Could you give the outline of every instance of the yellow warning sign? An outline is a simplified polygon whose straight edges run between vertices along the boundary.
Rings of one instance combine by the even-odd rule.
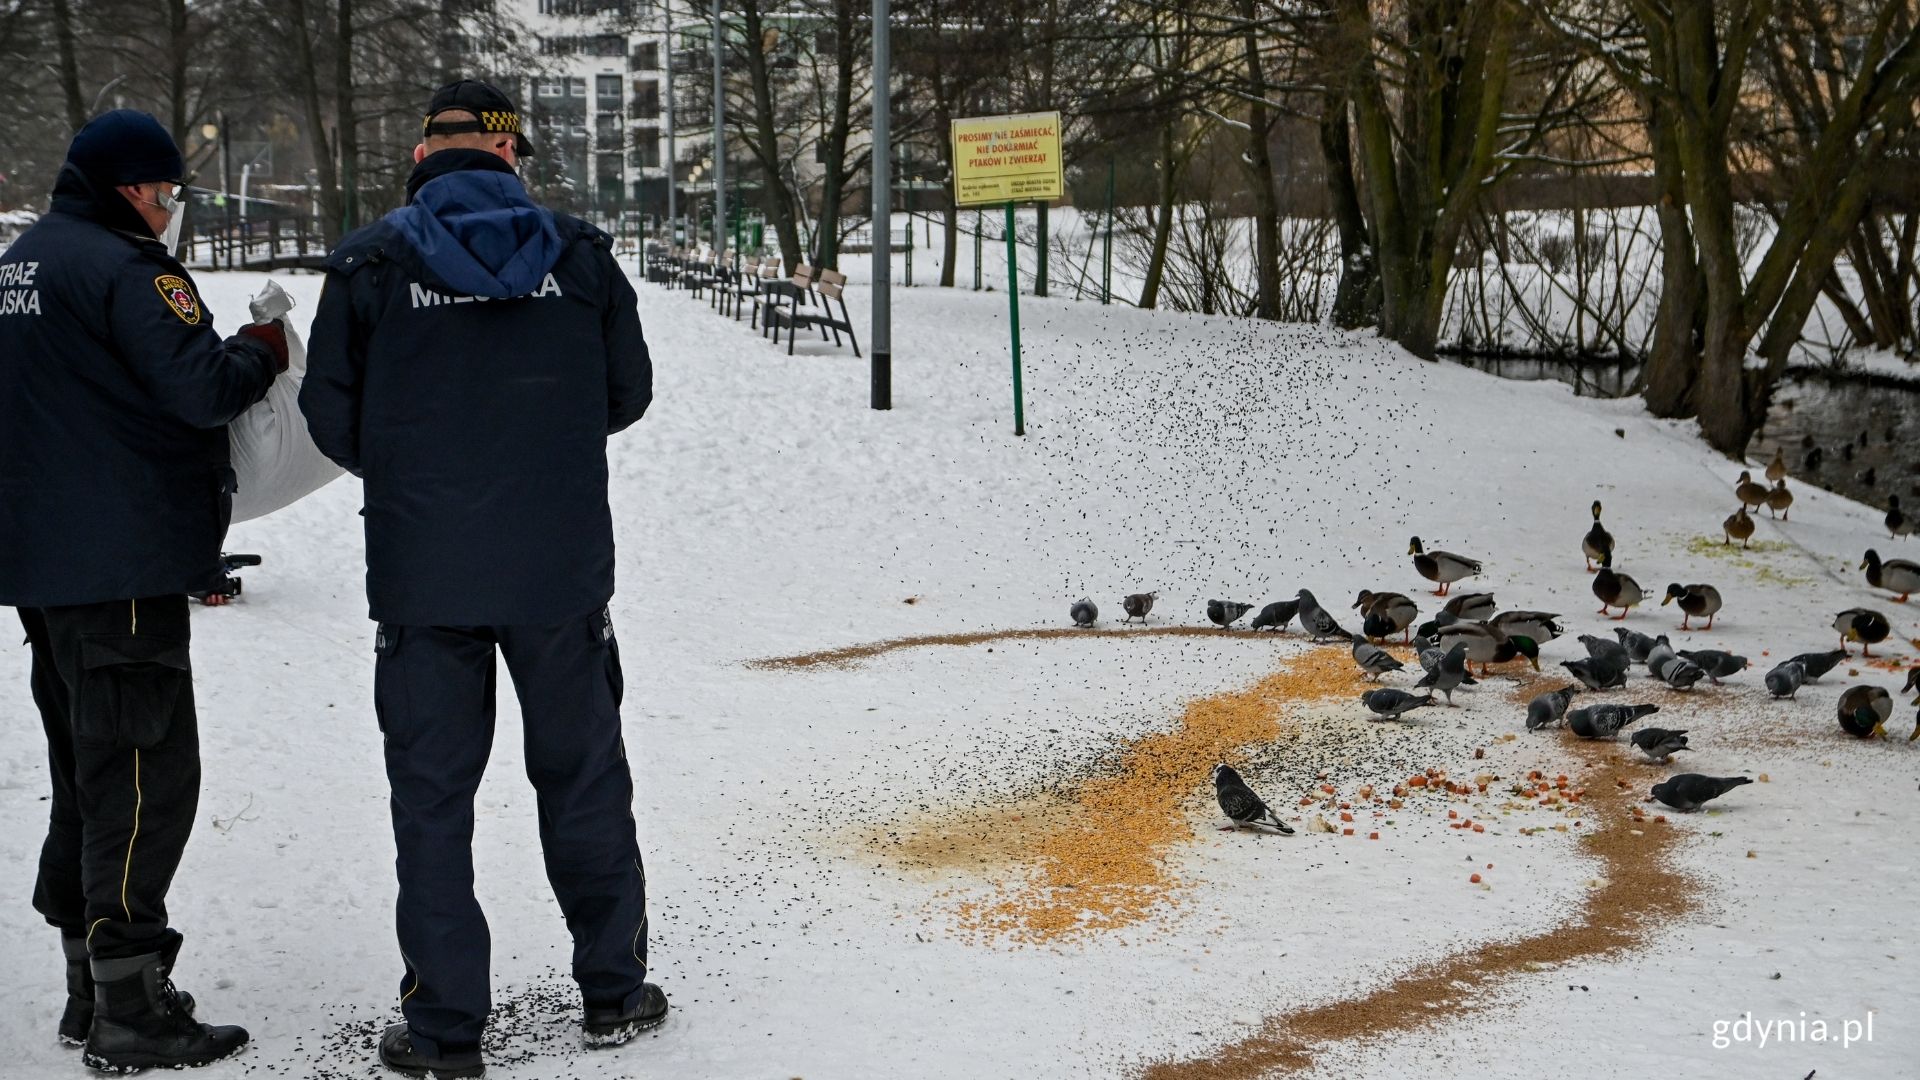
[[[1057,111],[952,120],[955,197],[959,205],[1055,200],[1065,197],[1060,139],[1061,117]]]

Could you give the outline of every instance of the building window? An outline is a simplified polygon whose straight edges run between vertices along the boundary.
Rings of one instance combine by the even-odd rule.
[[[633,166],[641,168],[658,168],[661,163],[660,143],[658,129],[641,127],[632,130],[633,141],[629,159]]]
[[[641,44],[634,48],[631,54],[632,60],[630,67],[635,71],[647,71],[660,70],[658,42],[649,41]]]
[[[537,84],[537,96],[544,99],[555,99],[564,97],[566,93],[566,79],[540,79]]]
[[[596,98],[596,108],[602,111],[618,111],[621,106],[623,80],[620,75],[597,75],[595,84]]]
[[[618,112],[603,112],[596,115],[595,120],[596,143],[601,147],[617,149],[620,145],[622,133],[621,117]]]
[[[587,96],[587,81],[584,75],[567,80],[567,95],[570,97],[583,98]]]
[[[660,114],[660,99],[659,84],[657,80],[646,79],[634,81],[634,97],[632,103],[633,116],[639,119],[656,119]]]

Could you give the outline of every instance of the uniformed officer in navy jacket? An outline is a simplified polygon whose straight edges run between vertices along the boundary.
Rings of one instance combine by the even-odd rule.
[[[375,708],[384,739],[396,844],[403,1022],[387,1030],[379,1052],[389,1067],[447,1077],[478,1075],[489,1000],[489,929],[473,894],[473,802],[493,738],[496,649],[503,657],[523,707],[528,774],[535,787],[548,876],[574,940],[573,969],[583,1000],[587,1044],[616,1046],[666,1018],[667,998],[646,976],[645,881],[631,813],[632,787],[618,713],[623,681],[608,606],[614,587],[614,545],[608,501],[607,438],[641,418],[651,399],[651,366],[632,291],[600,229],[534,204],[514,171],[530,148],[513,103],[494,87],[467,80],[440,89],[428,109],[405,206],[345,238],[331,256],[314,324],[300,403],[318,448],[363,479],[369,613],[376,621]]]
[[[184,163],[169,133],[149,114],[116,109],[89,122],[74,136],[48,212],[0,256],[0,605],[17,607],[32,652],[31,686],[47,735],[52,783],[49,826],[34,894],[35,907],[64,935],[69,996],[59,1033],[99,1069],[199,1065],[230,1054],[247,1041],[244,1029],[202,1024],[167,978],[182,940],[168,925],[165,898],[196,815],[200,768],[189,646],[188,593],[209,591],[223,580],[220,551],[234,490],[226,423],[262,397],[287,360],[285,333],[273,323],[221,340],[192,278],[162,241],[178,226]]]

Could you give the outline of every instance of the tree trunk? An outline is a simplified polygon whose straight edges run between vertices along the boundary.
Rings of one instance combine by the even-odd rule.
[[[1239,0],[1240,13],[1247,27],[1241,41],[1249,93],[1246,162],[1254,200],[1254,251],[1257,287],[1254,313],[1261,319],[1277,319],[1279,315],[1279,256],[1280,214],[1269,143],[1271,122],[1268,109],[1261,103],[1268,93],[1261,61],[1254,0]]]
[[[1170,238],[1177,179],[1173,125],[1169,122],[1162,126],[1159,187],[1154,217],[1152,242],[1141,295],[1137,307],[1150,310],[1156,307],[1164,273]]]
[[[189,67],[190,54],[195,44],[188,36],[188,12],[185,0],[166,0],[168,21],[167,46],[167,77],[166,88],[169,110],[169,129],[177,145],[185,145],[188,125]]]
[[[323,232],[328,246],[332,247],[341,237],[341,225],[345,217],[333,144],[329,137],[319,79],[313,39],[314,33],[306,0],[289,0],[290,34],[294,40],[298,79],[305,112],[308,140],[315,163]]]
[[[351,231],[359,226],[359,148],[354,80],[354,0],[337,0],[337,20],[334,92],[338,119],[338,149],[340,157],[342,232]]]
[[[1656,212],[1660,226],[1662,286],[1648,358],[1642,378],[1645,406],[1656,417],[1681,418],[1694,415],[1694,390],[1699,374],[1703,284],[1695,253],[1674,123],[1665,102],[1649,102],[1651,139],[1660,194]]]
[[[845,186],[851,178],[846,167],[847,148],[850,136],[855,63],[854,30],[857,22],[852,0],[835,0],[836,75],[832,108],[832,120],[825,138],[822,198],[816,257],[819,266],[836,268],[841,236],[840,227]]]
[[[72,11],[70,0],[52,0],[60,85],[70,132],[76,132],[88,122],[87,105],[81,95]]]
[[[958,209],[952,198],[950,184],[943,209],[943,246],[942,269],[939,284],[943,287],[954,288],[958,245]]]
[[[753,103],[753,135],[745,139],[762,171],[761,207],[772,221],[785,261],[785,271],[790,275],[802,257],[793,196],[780,172],[781,159],[774,110],[774,96],[764,43],[765,35],[760,0],[743,0],[740,7],[744,32],[744,49]],[[821,237],[831,234],[826,209],[823,205]],[[725,133],[715,131],[716,147]]]
[[[1342,94],[1329,95],[1319,125],[1321,147],[1332,212],[1339,235],[1341,257],[1338,282],[1331,315],[1334,325],[1346,330],[1376,324],[1379,319],[1379,280],[1358,191],[1354,182],[1346,99]]]

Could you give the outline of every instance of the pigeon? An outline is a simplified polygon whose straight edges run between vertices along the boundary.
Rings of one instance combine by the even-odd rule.
[[[1547,692],[1537,696],[1528,703],[1525,725],[1528,731],[1541,730],[1563,722],[1572,697],[1579,692],[1579,687],[1569,685],[1557,690]]]
[[[1685,731],[1651,727],[1634,732],[1631,737],[1632,744],[1643,752],[1650,761],[1665,764],[1677,751],[1689,749]]]
[[[1620,644],[1625,648],[1634,663],[1645,663],[1648,654],[1656,644],[1656,639],[1621,626],[1613,631]]]
[[[1283,631],[1297,615],[1299,606],[1298,601],[1277,601],[1265,605],[1256,615],[1250,624],[1254,631],[1264,630]]]
[[[1401,670],[1405,665],[1384,649],[1371,643],[1363,636],[1353,638],[1352,655],[1356,663],[1370,679],[1376,679],[1387,672]]]
[[[1367,691],[1360,696],[1361,703],[1378,716],[1388,719],[1397,719],[1412,709],[1432,704],[1432,693],[1416,695],[1398,689],[1384,687]]]
[[[1071,606],[1070,615],[1075,625],[1081,627],[1090,627],[1095,623],[1098,617],[1098,607],[1088,598],[1083,598]]]
[[[1677,653],[1672,649],[1669,639],[1665,634],[1654,639],[1654,643],[1645,656],[1644,661],[1652,677],[1659,678],[1656,665],[1662,665],[1669,660],[1677,658]]]
[[[1467,645],[1463,642],[1454,644],[1440,659],[1437,665],[1416,685],[1420,688],[1431,688],[1446,694],[1448,707],[1454,707],[1450,694],[1467,680],[1466,656]]]
[[[1594,739],[1615,737],[1618,732],[1644,716],[1659,712],[1659,706],[1654,704],[1623,705],[1615,704],[1598,704],[1570,711],[1567,715],[1567,727],[1581,737]]]
[[[1497,608],[1494,593],[1469,593],[1455,596],[1448,600],[1441,610],[1457,619],[1480,622],[1485,622],[1495,614]]]
[[[1322,608],[1309,590],[1301,589],[1297,594],[1298,616],[1303,628],[1316,643],[1333,638],[1351,639],[1351,635],[1339,626],[1331,614]]]
[[[1206,612],[1210,621],[1223,628],[1229,628],[1236,621],[1252,609],[1252,604],[1217,600],[1209,600],[1206,606]]]
[[[1799,660],[1788,660],[1769,670],[1764,677],[1764,683],[1771,696],[1775,698],[1794,698],[1799,688],[1808,681],[1806,668]]]
[[[1211,773],[1220,809],[1234,822],[1232,829],[1237,830],[1244,825],[1268,825],[1284,835],[1292,835],[1294,830],[1278,818],[1250,788],[1233,768],[1223,763],[1215,766]]]
[[[1594,656],[1587,659],[1562,662],[1561,666],[1565,668],[1589,690],[1601,690],[1626,686],[1626,666],[1619,657],[1607,656]]]
[[[1711,777],[1700,774],[1687,773],[1676,775],[1661,783],[1653,786],[1650,793],[1655,799],[1676,810],[1691,811],[1739,786],[1752,783],[1751,779],[1745,776],[1721,778]]]
[[[1422,648],[1418,654],[1421,665],[1424,672],[1431,674],[1437,671],[1448,650],[1429,644]],[[1461,686],[1473,686],[1478,685],[1476,680],[1469,674],[1462,679]]]
[[[1678,655],[1701,668],[1714,684],[1718,685],[1721,679],[1730,677],[1746,669],[1751,664],[1746,657],[1718,650],[1681,650]]]
[[[1631,655],[1625,646],[1616,641],[1612,641],[1592,635],[1581,635],[1578,639],[1586,649],[1589,657],[1596,658],[1604,657],[1624,672],[1632,663]]]
[[[1698,665],[1670,651],[1658,657],[1659,663],[1654,666],[1650,657],[1650,664],[1653,674],[1674,689],[1683,690],[1689,689],[1706,675],[1705,671]]]
[[[1816,653],[1803,653],[1790,658],[1788,662],[1799,664],[1803,669],[1803,680],[1808,683],[1815,683],[1852,654],[1842,648]]]
[[[1136,617],[1144,623],[1157,598],[1157,592],[1131,594],[1123,598],[1123,607],[1126,617],[1123,622],[1129,622]]]

